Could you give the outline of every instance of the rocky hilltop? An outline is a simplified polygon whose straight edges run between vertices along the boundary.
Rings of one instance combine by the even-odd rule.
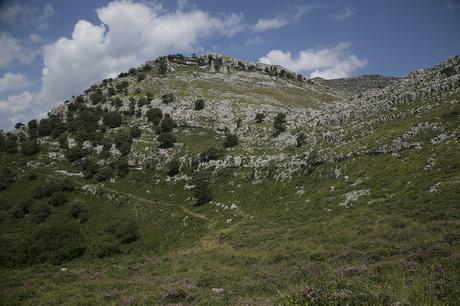
[[[395,83],[400,78],[392,77],[387,77],[380,75],[365,75],[361,76],[348,78],[343,78],[327,80],[317,77],[310,80],[312,81],[325,86],[338,93],[343,96],[349,97],[357,95],[371,89],[382,89],[387,86]]]
[[[460,195],[460,56],[452,57],[430,68],[415,70],[402,79],[370,76],[334,80],[308,79],[279,66],[252,63],[217,54],[185,56],[179,54],[161,57],[97,83],[49,112],[48,118],[17,124],[15,131],[0,134],[0,304],[71,304],[162,305],[453,305],[459,302],[458,285],[460,244],[458,199]]]

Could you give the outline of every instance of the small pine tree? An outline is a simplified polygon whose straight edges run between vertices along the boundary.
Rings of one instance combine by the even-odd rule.
[[[204,109],[205,105],[205,101],[203,99],[199,99],[194,102],[194,109],[196,110],[200,110]]]
[[[159,147],[164,149],[173,147],[177,140],[175,136],[173,134],[169,133],[160,133],[158,137],[158,141],[160,142],[160,146]]]
[[[209,179],[211,176],[204,172],[199,172],[201,173],[196,173],[193,178],[193,185],[195,186],[193,190],[193,194],[196,200],[195,205],[202,205],[207,203],[211,201],[213,197],[212,194],[211,184]]]
[[[261,113],[257,113],[255,117],[256,124],[257,123],[262,123],[262,122],[265,118],[265,114]]]
[[[235,146],[238,145],[239,141],[239,139],[237,135],[235,134],[227,134],[225,137],[223,146],[225,147],[223,148],[230,148]]]
[[[177,158],[173,158],[167,165],[167,172],[168,176],[172,177],[176,175],[180,172],[180,162]]]
[[[146,114],[147,120],[153,124],[154,126],[158,126],[161,121],[163,117],[163,113],[162,113],[161,109],[157,108],[151,108],[153,109],[149,109]]]
[[[286,114],[284,113],[278,113],[274,120],[274,131],[275,129],[274,135],[277,136],[283,132],[286,131]]]

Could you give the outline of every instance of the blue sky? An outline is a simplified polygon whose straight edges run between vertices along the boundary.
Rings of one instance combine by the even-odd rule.
[[[226,1],[201,0],[157,1],[10,1],[0,1],[0,128],[8,129],[16,122],[44,116],[50,108],[81,92],[95,81],[113,75],[161,55],[172,53],[194,53],[217,52],[242,59],[282,65],[310,77],[333,78],[375,73],[391,76],[403,76],[413,69],[431,66],[446,58],[460,53],[460,0],[316,1],[281,0],[277,1],[240,0]]]

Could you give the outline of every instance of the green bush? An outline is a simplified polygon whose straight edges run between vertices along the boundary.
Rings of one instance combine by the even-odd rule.
[[[12,169],[8,167],[0,167],[0,191],[7,189],[15,180],[16,174],[16,172]]]
[[[111,166],[115,169],[116,169],[117,175],[120,177],[125,177],[129,172],[129,167],[128,162],[126,158],[122,158],[118,160],[113,162]]]
[[[169,114],[165,114],[161,122],[160,129],[162,133],[169,133],[173,131],[173,130],[177,125]]]
[[[167,172],[168,176],[172,177],[176,175],[180,172],[180,166],[181,166],[180,162],[177,158],[173,158],[169,163],[168,161],[167,168]]]
[[[18,235],[5,237],[5,236],[0,237],[0,265],[4,267],[12,267],[23,266],[28,264],[30,260],[29,251],[29,246],[30,242],[28,237]]]
[[[12,217],[17,219],[21,219],[23,218],[30,212],[32,200],[24,200],[20,202],[14,205],[14,206],[10,208],[9,212]]]
[[[137,224],[134,220],[128,219],[121,220],[115,221],[107,227],[106,232],[111,233],[120,243],[125,244],[133,242],[140,238],[140,234],[139,229]]]
[[[141,129],[137,126],[133,126],[130,130],[130,134],[132,138],[136,138],[140,137],[141,133]]]
[[[207,203],[211,201],[213,197],[212,194],[211,184],[209,180],[211,176],[207,173],[203,172],[200,172],[195,174],[192,180],[194,186],[193,191],[193,195],[196,200],[195,206],[196,205],[202,205]]]
[[[304,144],[306,139],[306,135],[302,132],[298,134],[296,138],[297,146],[298,147],[304,146],[302,145]]]
[[[101,89],[98,89],[90,95],[90,100],[93,105],[96,105],[104,101],[104,96]]]
[[[38,224],[44,222],[48,217],[51,214],[51,210],[49,206],[43,203],[38,202],[33,204],[30,209],[31,217],[30,221],[33,223]]]
[[[40,146],[37,142],[33,140],[29,140],[29,141],[24,142],[21,147],[21,150],[24,155],[28,156],[32,156],[40,152]]]
[[[103,119],[103,124],[108,127],[111,128],[115,128],[120,126],[122,122],[122,116],[119,112],[115,111],[114,111],[104,114]]]
[[[43,263],[60,264],[69,261],[82,255],[85,250],[83,239],[77,227],[74,225],[65,223],[67,224],[54,224],[46,226],[41,225],[38,229],[33,232],[30,248],[30,258],[33,263]]]
[[[200,160],[203,162],[208,162],[212,160],[217,160],[222,157],[224,152],[220,149],[213,147],[206,150],[206,151],[200,154]]]
[[[121,253],[120,242],[116,240],[113,236],[105,234],[99,235],[91,242],[88,250],[91,255],[95,257],[102,258],[113,256]]]
[[[64,204],[68,201],[67,195],[65,192],[61,191],[55,191],[48,200],[48,204],[52,206],[60,206]]]
[[[150,109],[146,112],[147,120],[153,124],[154,126],[158,126],[161,121],[163,117],[163,113],[162,113],[161,109],[157,108],[153,108],[151,109]]]
[[[265,114],[261,113],[257,113],[255,117],[256,124],[257,123],[262,123],[265,118]]]
[[[80,223],[83,223],[87,221],[88,220],[87,215],[87,211],[83,205],[81,201],[76,200],[72,202],[70,206],[70,216],[75,219],[79,220]]]
[[[113,170],[109,167],[103,167],[99,169],[96,174],[95,177],[97,181],[102,182],[107,180],[111,178],[113,174]]]
[[[200,110],[204,109],[205,105],[205,101],[203,99],[199,99],[194,102],[194,109],[196,110]]]
[[[140,72],[137,76],[137,81],[140,82],[144,80],[145,78],[145,74],[141,73]]]
[[[69,162],[74,162],[79,160],[86,156],[89,152],[86,150],[77,145],[77,146],[74,147],[66,150],[64,153],[64,155]]]
[[[132,137],[129,132],[125,131],[120,131],[117,135],[115,140],[115,144],[117,148],[123,156],[127,155],[131,150],[131,148],[133,141]]]
[[[96,162],[87,159],[82,162],[81,165],[83,172],[83,177],[86,179],[90,179],[94,177],[94,176],[97,172],[99,168],[98,164]]]
[[[161,96],[162,102],[164,104],[169,104],[173,102],[174,100],[174,95],[172,93],[169,93],[165,94]]]
[[[286,131],[286,122],[287,124],[286,118],[286,114],[284,113],[278,113],[274,120],[274,131],[275,129],[274,135],[277,136],[283,132]]]
[[[75,190],[75,186],[73,182],[68,179],[63,179],[65,180],[61,180],[51,181],[46,183],[33,189],[32,192],[32,196],[37,199],[46,198],[44,197],[49,197],[56,192],[62,191],[71,192]]]
[[[225,137],[223,146],[225,147],[223,148],[228,148],[233,147],[239,144],[239,139],[237,135],[233,134],[227,134]]]
[[[177,140],[175,136],[171,133],[162,133],[158,135],[158,140],[160,143],[159,147],[164,149],[173,147]]]

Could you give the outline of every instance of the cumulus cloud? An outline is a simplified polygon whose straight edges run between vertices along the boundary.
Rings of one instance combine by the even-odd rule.
[[[23,46],[21,41],[13,37],[10,33],[4,32],[0,32],[0,67],[3,67],[13,63],[18,62],[22,64],[27,64],[32,62],[36,55],[36,52],[29,50]]]
[[[356,56],[351,54],[349,50],[352,45],[348,42],[341,42],[332,48],[325,48],[316,50],[308,49],[300,51],[297,57],[293,56],[290,52],[286,52],[279,50],[272,50],[266,55],[260,58],[259,62],[267,64],[276,64],[297,72],[309,73],[310,77],[320,77],[330,79],[348,77],[356,70],[363,67],[367,64],[366,60],[360,59]]]
[[[8,72],[4,74],[4,76],[0,78],[0,93],[16,90],[22,89],[26,88],[32,84],[32,82],[28,79],[26,75],[22,74],[17,74]]]
[[[33,6],[24,4],[16,3],[5,3],[0,6],[0,22],[5,23],[10,23],[35,26],[38,30],[46,30],[49,26],[49,18],[54,15],[54,9],[52,5],[48,3],[42,6]]]
[[[347,7],[339,11],[334,14],[330,15],[331,18],[336,20],[337,21],[342,22],[348,19],[355,14],[354,10],[350,7]]]
[[[44,66],[42,74],[42,88],[31,100],[29,95],[19,95],[1,102],[4,110],[13,103],[17,103],[21,97],[25,99],[20,105],[29,104],[28,108],[23,110],[27,112],[28,117],[37,116],[71,96],[80,93],[95,81],[114,76],[122,71],[126,71],[160,55],[182,52],[190,52],[197,49],[199,41],[213,35],[230,36],[234,35],[243,29],[242,15],[234,14],[216,17],[212,16],[206,12],[196,9],[185,11],[181,9],[169,12],[156,5],[121,0],[112,2],[107,5],[95,10],[101,24],[95,24],[81,19],[75,24],[73,32],[70,38],[63,37],[54,42],[43,47],[43,56]],[[22,111],[21,107],[16,109],[17,113]]]
[[[306,13],[319,7],[318,5],[301,5],[303,6],[298,6],[295,12],[283,13],[279,14],[279,15],[269,19],[259,19],[252,29],[256,32],[260,32],[272,29],[275,29],[283,27],[289,24],[299,22]]]

